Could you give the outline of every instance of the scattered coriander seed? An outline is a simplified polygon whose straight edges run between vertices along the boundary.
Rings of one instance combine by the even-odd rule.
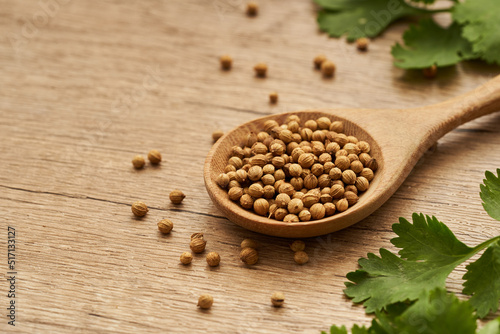
[[[248,248],[258,249],[260,246],[260,244],[256,241],[252,239],[244,239],[241,243],[240,245],[241,249]]]
[[[434,78],[437,74],[437,67],[435,64],[431,66],[431,67],[423,69],[423,73],[424,77],[430,79]]]
[[[133,158],[132,163],[134,167],[134,168],[139,169],[143,168],[145,164],[145,160],[143,156],[139,155],[137,155]]]
[[[356,45],[358,50],[362,51],[366,51],[368,48],[369,41],[368,38],[364,37],[360,38],[359,37],[356,41]]]
[[[194,239],[199,238],[203,239],[204,238],[204,234],[199,232],[197,233],[193,233],[191,236],[191,240]]]
[[[321,54],[319,55],[318,55],[314,58],[313,62],[316,69],[321,69],[321,67],[322,63],[326,61],[327,59],[325,55]]]
[[[202,253],[205,249],[206,245],[206,241],[202,238],[193,238],[195,239],[191,239],[190,246],[191,250],[195,253],[197,254]]]
[[[248,2],[247,5],[246,12],[248,16],[255,16],[258,14],[258,10],[259,8],[257,3],[255,2]]]
[[[162,157],[159,151],[155,150],[150,150],[148,154],[148,159],[150,162],[150,163],[154,165],[158,164],[162,161]]]
[[[170,233],[173,228],[173,222],[168,219],[162,219],[161,221],[157,223],[158,228],[161,233],[166,234]]]
[[[199,297],[197,306],[201,308],[202,309],[210,309],[213,304],[213,297],[209,294],[204,294]]]
[[[170,200],[173,204],[181,204],[181,203],[185,197],[185,196],[182,191],[178,190],[173,190],[170,194],[169,196]]]
[[[264,63],[259,63],[254,66],[254,70],[257,76],[260,77],[266,77],[268,68],[266,64]]]
[[[329,77],[333,76],[336,68],[334,63],[330,61],[326,60],[327,61],[322,62],[321,67],[321,71],[324,77]]]
[[[297,264],[302,265],[308,262],[309,261],[309,257],[306,252],[302,251],[296,251],[294,255],[294,260]]]
[[[213,132],[212,135],[213,142],[215,142],[219,140],[224,134],[225,133],[221,130],[217,130]]]
[[[240,253],[240,258],[242,262],[248,265],[253,265],[257,263],[259,258],[257,250],[252,248],[247,247],[247,248],[242,249]]]
[[[277,92],[273,92],[269,94],[269,99],[270,103],[274,104],[278,102],[278,94]]]
[[[137,201],[133,203],[131,208],[134,215],[138,217],[142,217],[146,215],[149,210],[145,203],[144,203],[140,201]]]
[[[230,70],[232,66],[232,57],[228,55],[224,55],[220,57],[220,61],[221,67],[223,70]]]
[[[281,292],[274,292],[271,297],[271,302],[274,307],[280,307],[284,304],[285,298],[283,293]]]
[[[191,263],[193,258],[192,253],[188,252],[185,252],[181,254],[180,258],[180,262],[185,265],[189,264]]]
[[[304,241],[300,240],[294,240],[290,245],[291,250],[295,252],[299,251],[303,251],[304,250],[306,245],[305,245]]]
[[[220,255],[216,252],[210,252],[206,255],[206,259],[207,263],[210,267],[216,267],[219,265],[220,261]]]

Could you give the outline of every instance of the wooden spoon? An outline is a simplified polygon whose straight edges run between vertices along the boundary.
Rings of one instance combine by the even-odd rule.
[[[500,110],[500,75],[471,92],[435,105],[409,109],[333,109],[309,110],[273,115],[257,119],[244,124],[227,133],[214,144],[207,157],[204,167],[204,178],[207,191],[215,205],[231,221],[250,230],[269,235],[293,238],[310,237],[330,233],[347,227],[365,218],[381,206],[398,189],[422,155],[429,148],[441,137],[458,126],[481,116]],[[288,116],[293,114],[300,117],[302,121],[327,116],[333,121],[340,120],[344,122],[344,133],[355,136],[360,140],[364,140],[371,144],[371,155],[377,160],[379,167],[369,189],[360,196],[358,203],[346,211],[316,221],[289,223],[266,218],[244,209],[228,198],[227,191],[219,187],[215,181],[226,165],[233,146],[242,144],[243,140],[249,132],[261,132],[265,122],[272,119],[282,124]]]

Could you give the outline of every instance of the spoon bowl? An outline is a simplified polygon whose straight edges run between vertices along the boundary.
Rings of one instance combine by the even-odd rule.
[[[303,238],[327,234],[347,227],[365,218],[385,203],[404,181],[424,152],[442,136],[456,127],[473,119],[500,109],[500,75],[474,91],[436,105],[410,109],[331,109],[309,110],[272,115],[257,119],[241,125],[226,134],[215,143],[207,156],[204,167],[204,179],[207,191],[216,207],[230,220],[247,229],[268,235],[292,238]],[[306,222],[287,223],[261,216],[243,208],[237,203],[230,200],[226,190],[219,187],[215,181],[227,164],[233,146],[242,144],[244,138],[250,132],[258,133],[263,130],[265,121],[274,120],[282,125],[290,114],[299,116],[302,122],[324,116],[334,121],[343,121],[345,134],[354,136],[369,143],[371,147],[370,155],[377,160],[379,166],[368,190],[359,196],[359,201],[347,210],[322,219]]]

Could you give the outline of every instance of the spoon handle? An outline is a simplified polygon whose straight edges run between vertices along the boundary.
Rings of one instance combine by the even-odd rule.
[[[500,74],[484,84],[469,92],[441,103],[426,107],[418,108],[425,112],[428,116],[428,121],[433,133],[430,135],[430,139],[435,141],[450,131],[459,126],[474,119],[500,110]]]

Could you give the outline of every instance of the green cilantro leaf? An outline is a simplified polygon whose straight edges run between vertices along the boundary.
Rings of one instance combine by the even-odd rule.
[[[463,36],[472,43],[472,51],[482,56],[480,57],[489,63],[495,63],[500,64],[500,36],[497,31],[500,31],[500,21],[498,13],[500,12],[500,2],[497,0],[467,0],[456,5],[453,11],[453,19],[463,25]]]
[[[458,240],[445,224],[439,221],[434,217],[425,216],[422,214],[413,213],[412,218],[413,224],[402,218],[399,219],[399,223],[393,225],[392,229],[399,236],[391,240],[392,244],[401,249],[399,253],[402,258],[414,261],[418,260],[433,261],[442,264],[454,263],[457,256],[464,257],[468,255],[473,249]]]
[[[485,173],[486,179],[483,180],[484,185],[480,185],[481,192],[480,196],[483,201],[483,206],[487,213],[493,218],[500,221],[500,169],[497,169],[497,177],[491,172],[488,171]]]
[[[314,0],[326,10],[319,11],[317,19],[320,29],[326,32],[333,37],[339,37],[346,35],[348,41],[353,41],[361,37],[375,37],[385,30],[389,24],[398,19],[404,17],[427,13],[428,11],[410,6],[403,0]]]
[[[424,294],[413,304],[406,309],[401,315],[396,314],[394,315],[389,312],[381,312],[377,313],[377,318],[371,323],[375,333],[379,334],[386,333],[390,334],[403,333],[411,334],[428,333],[474,334],[476,329],[476,322],[472,306],[466,301],[459,301],[457,297],[453,294],[449,294],[443,289],[435,289]]]
[[[446,265],[442,265],[432,262],[417,262],[404,260],[387,250],[382,248],[380,251],[381,258],[369,252],[367,260],[363,258],[358,261],[361,269],[347,274],[347,278],[352,282],[345,282],[347,288],[344,291],[347,296],[353,299],[355,303],[363,302],[367,313],[371,313],[375,311],[384,309],[387,305],[408,300],[415,300],[425,291],[429,291],[435,288],[445,286],[445,280],[454,268],[466,259],[459,258],[453,263]]]
[[[462,37],[462,29],[456,22],[447,28],[443,28],[437,24],[431,19],[420,20],[419,25],[411,25],[408,30],[404,33],[403,38],[405,43],[405,47],[398,43],[393,46],[391,52],[395,59],[395,66],[405,69],[419,69],[431,67],[433,65],[440,67],[453,65],[465,59],[478,58],[472,53],[472,48],[468,40]]]
[[[399,257],[385,249],[380,249],[380,257],[369,252],[367,259],[361,258],[359,264],[361,268],[357,271],[348,273],[347,278],[352,282],[346,282],[345,294],[356,303],[363,302],[367,313],[382,310],[388,305],[393,303],[416,300],[422,293],[438,288],[444,288],[446,279],[455,267],[483,249],[496,242],[499,238],[493,238],[472,249],[458,240],[448,228],[434,217],[413,214],[413,225],[402,218],[399,224],[394,224],[393,229],[399,237],[392,240],[394,245],[401,248]],[[475,307],[491,307],[491,300],[480,296],[477,297],[478,301]],[[494,272],[484,278],[490,280],[496,277]],[[487,306],[482,305],[488,302]]]
[[[463,278],[465,280],[463,292],[465,294],[473,295],[469,301],[477,310],[477,314],[481,318],[485,316],[491,311],[495,312],[499,308],[500,292],[500,240],[488,247],[478,260],[470,264],[466,267],[467,271]]]
[[[500,334],[500,317],[487,323],[478,333],[479,334]]]
[[[332,326],[331,327],[329,333],[332,334],[348,334],[347,330],[345,326],[339,327],[338,327],[334,325]],[[324,331],[320,332],[323,334],[328,334]]]

